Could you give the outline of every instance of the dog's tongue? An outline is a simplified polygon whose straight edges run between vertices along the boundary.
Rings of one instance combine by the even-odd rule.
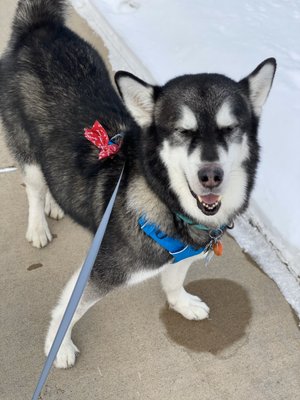
[[[198,196],[200,201],[204,202],[205,203],[210,205],[213,204],[219,200],[220,196],[215,195],[211,194],[203,196]]]

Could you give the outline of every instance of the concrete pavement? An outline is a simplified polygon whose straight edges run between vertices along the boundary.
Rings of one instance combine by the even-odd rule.
[[[213,260],[208,269],[202,264],[194,265],[187,279],[187,289],[201,296],[211,309],[211,319],[204,321],[188,321],[168,308],[158,280],[154,279],[130,289],[117,291],[99,303],[85,315],[74,329],[74,342],[82,350],[75,367],[69,370],[53,370],[42,393],[42,400],[78,399],[125,400],[141,399],[162,400],[295,400],[300,393],[300,366],[299,329],[292,311],[274,283],[246,256],[230,237],[225,240],[225,255]],[[50,220],[50,228],[57,238],[43,250],[34,249],[25,239],[27,216],[27,200],[20,173],[16,172],[0,173],[0,272],[0,400],[30,399],[45,359],[43,353],[43,343],[51,311],[61,290],[73,271],[81,264],[90,242],[89,234],[66,217],[61,222]],[[2,0],[0,4],[0,52],[5,48],[16,3],[15,0]],[[68,25],[94,45],[107,60],[107,54],[101,41],[72,10]],[[5,146],[0,129],[0,168],[16,165]]]

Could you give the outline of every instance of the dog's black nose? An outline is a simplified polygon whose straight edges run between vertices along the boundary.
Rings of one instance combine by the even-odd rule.
[[[198,175],[200,181],[203,187],[207,188],[212,189],[220,185],[223,179],[224,175],[224,173],[221,167],[214,165],[206,165],[199,170]]]

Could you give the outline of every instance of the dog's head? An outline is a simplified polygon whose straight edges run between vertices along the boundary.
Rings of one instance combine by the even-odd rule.
[[[250,75],[238,82],[218,74],[209,74],[187,75],[173,79],[162,87],[149,85],[131,74],[121,71],[116,74],[116,83],[127,108],[143,132],[140,146],[141,160],[147,180],[157,193],[172,210],[182,212],[199,222],[210,225],[219,225],[227,222],[247,207],[250,193],[253,186],[257,164],[259,159],[259,147],[257,141],[257,128],[262,109],[270,90],[276,68],[275,60],[270,58],[261,63]]]

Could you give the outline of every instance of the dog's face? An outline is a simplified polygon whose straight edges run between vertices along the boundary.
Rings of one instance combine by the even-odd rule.
[[[275,59],[268,59],[261,64],[247,77],[240,82],[236,82],[222,75],[212,74],[186,75],[172,80],[162,87],[156,87],[149,85],[130,74],[123,72],[116,73],[116,81],[120,92],[129,111],[143,130],[143,142],[141,148],[143,155],[142,160],[149,182],[167,202],[166,187],[170,188],[170,206],[178,211],[177,201],[181,210],[196,221],[213,226],[225,223],[246,208],[254,180],[258,159],[259,147],[257,141],[257,128],[261,110],[270,90],[276,67]]]

